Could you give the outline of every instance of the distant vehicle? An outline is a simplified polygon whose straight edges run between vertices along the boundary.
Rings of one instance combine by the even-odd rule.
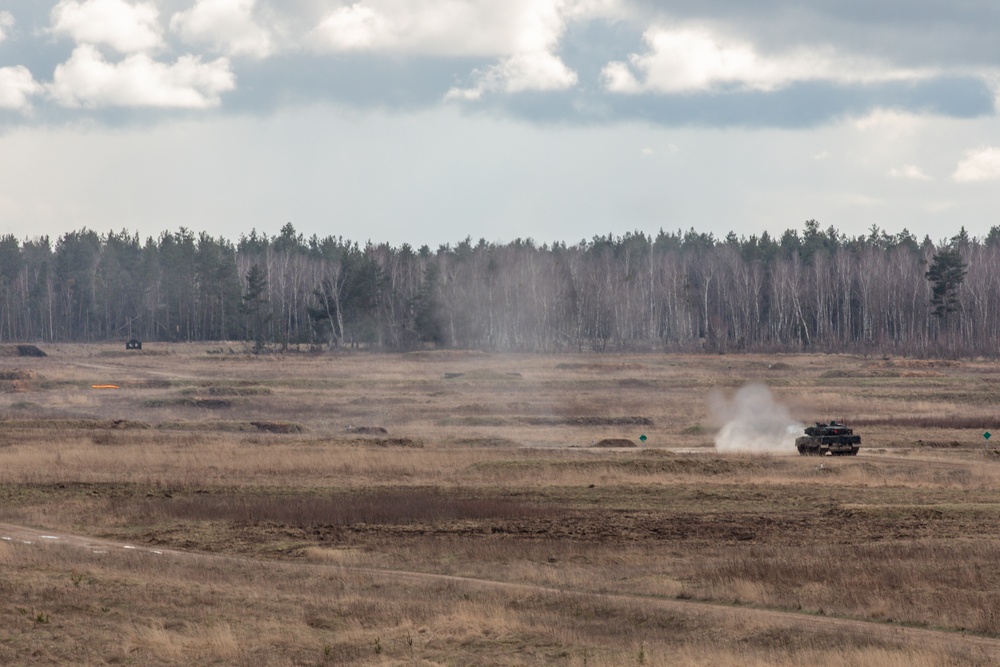
[[[126,342],[126,350],[142,350],[142,342],[137,339],[133,338]]]
[[[805,428],[805,436],[798,437],[795,442],[796,448],[801,455],[817,455],[822,456],[828,454],[835,455],[857,455],[860,447],[861,439],[859,435],[854,435],[852,429],[832,420],[829,424],[817,422],[815,426]]]

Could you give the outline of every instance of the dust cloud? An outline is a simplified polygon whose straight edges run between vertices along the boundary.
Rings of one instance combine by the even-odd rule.
[[[762,384],[751,384],[740,388],[730,399],[720,392],[713,393],[709,400],[711,417],[720,428],[715,438],[716,451],[725,452],[792,453],[796,451],[794,441],[803,431],[803,424],[792,418],[787,408],[776,401],[768,388]]]

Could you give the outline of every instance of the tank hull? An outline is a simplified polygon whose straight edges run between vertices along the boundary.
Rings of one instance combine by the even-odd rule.
[[[795,444],[798,451],[801,455],[816,455],[820,456],[831,455],[857,455],[860,448],[861,436],[853,435],[839,435],[837,436],[801,436],[796,439]]]

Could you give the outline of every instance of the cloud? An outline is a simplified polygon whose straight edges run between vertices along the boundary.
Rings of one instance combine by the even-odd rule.
[[[1000,148],[990,147],[980,147],[966,152],[965,158],[959,163],[953,175],[953,179],[958,182],[973,182],[993,180],[1000,180]]]
[[[548,52],[536,52],[515,54],[484,70],[473,72],[474,83],[471,87],[465,88],[456,87],[449,90],[444,98],[454,100],[479,100],[486,92],[498,92],[515,93],[527,91],[551,91],[564,90],[575,86],[578,80],[577,74],[566,66],[558,57]]]
[[[924,125],[926,119],[922,118],[916,114],[900,110],[878,107],[855,119],[852,123],[856,129],[863,132],[874,129],[884,131],[890,131],[898,133],[907,133],[915,131]]]
[[[198,0],[194,6],[173,16],[170,21],[170,28],[186,40],[197,43],[208,44],[217,50],[232,56],[249,56],[257,58],[265,58],[274,52],[275,46],[270,33],[255,22],[253,15],[256,0]]]
[[[798,48],[782,53],[762,54],[749,42],[723,35],[702,27],[652,27],[643,34],[648,48],[644,54],[632,53],[627,61],[611,61],[602,71],[603,84],[608,91],[619,93],[643,93],[648,92],[674,94],[701,92],[773,92],[801,82],[826,81],[841,83],[865,83],[918,80],[933,75],[930,71],[892,68],[869,60],[842,57],[829,48]]]
[[[362,0],[350,5],[340,7],[328,14],[308,36],[307,41],[314,49],[327,52],[364,51],[445,57],[501,57],[524,52],[548,51],[557,42],[564,29],[563,2],[559,0],[508,0],[502,3],[491,0]]]
[[[202,67],[223,55],[239,75],[240,92],[220,96],[227,113],[266,113],[289,104],[332,101],[360,108],[421,109],[451,100],[531,123],[564,122],[594,124],[641,121],[660,125],[807,127],[833,122],[875,122],[865,117],[873,108],[893,109],[929,119],[935,116],[970,118],[995,115],[995,87],[986,86],[985,66],[974,59],[916,57],[887,38],[879,40],[868,21],[826,8],[792,9],[786,0],[770,5],[778,17],[764,18],[742,5],[711,6],[687,1],[666,6],[645,0],[353,0],[0,0],[0,10],[18,19],[0,46],[0,66],[22,64],[62,97],[40,96],[32,101],[40,114],[66,118],[65,105],[104,106],[56,85],[52,73],[79,45],[96,47],[107,67],[137,53],[173,69],[182,53],[200,54]],[[841,22],[868,31],[863,41],[839,23],[825,35],[814,31],[833,12]],[[195,100],[219,102],[219,95],[194,86]],[[114,112],[98,116],[115,123],[122,116]]]
[[[28,69],[22,66],[0,68],[0,109],[5,109],[21,111],[27,111],[30,107],[30,98],[43,90],[42,86],[36,82]]]
[[[52,33],[69,36],[79,44],[106,45],[122,53],[134,53],[154,50],[163,46],[162,34],[158,19],[160,13],[153,2],[130,4],[122,0],[61,0],[51,11]]]
[[[451,100],[478,100],[487,92],[564,91],[578,84],[578,75],[554,53],[569,21],[607,13],[616,0],[511,0],[501,3],[490,0],[364,0],[337,9],[327,15],[306,40],[317,50],[329,52],[359,51],[439,57],[497,57],[497,62],[472,72],[470,86],[451,88],[444,97]]]
[[[898,168],[894,168],[889,171],[889,176],[896,178],[900,178],[913,180],[926,181],[932,180],[932,178],[925,173],[918,167],[914,165],[905,165]]]
[[[201,109],[216,106],[220,103],[220,95],[235,88],[235,80],[226,57],[204,64],[197,56],[185,55],[171,65],[155,61],[145,54],[132,54],[117,64],[106,61],[95,47],[85,45],[76,48],[68,61],[56,67],[53,83],[49,87],[50,94],[61,106],[72,108],[131,107],[178,108]]]
[[[14,27],[15,23],[13,15],[7,11],[0,11],[0,42],[3,42],[7,38],[9,30]]]
[[[393,34],[393,29],[388,19],[374,9],[358,4],[339,8],[325,18],[311,34],[311,42],[316,49],[322,51],[355,51],[385,49],[397,41]]]

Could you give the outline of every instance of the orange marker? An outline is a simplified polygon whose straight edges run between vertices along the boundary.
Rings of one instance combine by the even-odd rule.
[[[94,384],[91,388],[98,389],[117,389],[121,388],[117,385],[109,384]]]

